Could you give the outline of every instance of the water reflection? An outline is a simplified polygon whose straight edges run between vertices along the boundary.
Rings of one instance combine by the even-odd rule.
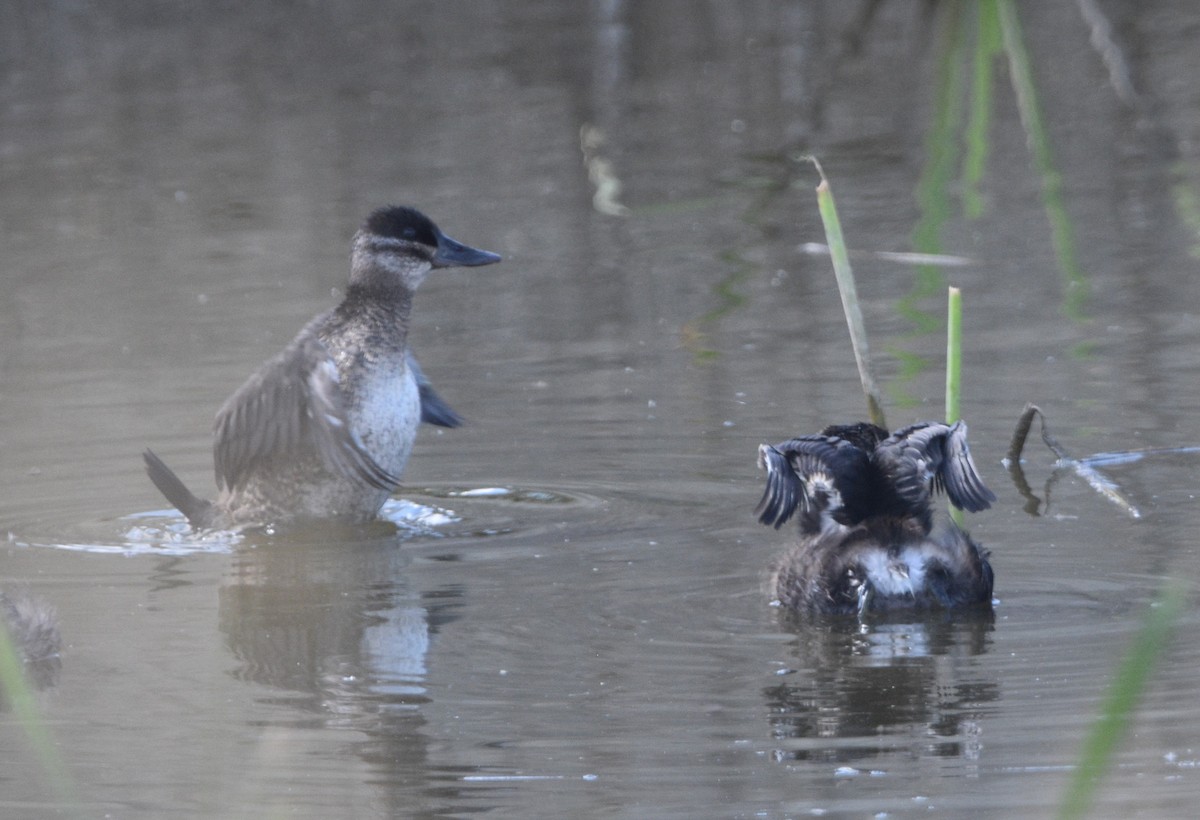
[[[850,763],[899,751],[919,756],[954,757],[975,761],[981,745],[979,720],[1000,697],[1000,686],[985,673],[978,660],[990,649],[993,619],[991,612],[915,621],[883,620],[862,623],[850,618],[809,619],[804,625],[784,619],[795,630],[794,653],[797,668],[782,672],[789,680],[762,690],[769,710],[776,760]]]
[[[239,664],[232,674],[240,680],[311,695],[310,708],[337,717],[338,723],[371,729],[380,712],[414,708],[427,701],[424,685],[426,658],[438,628],[452,620],[464,597],[461,584],[416,590],[407,578],[413,552],[404,548],[417,534],[438,539],[442,534],[431,526],[461,522],[451,511],[394,499],[384,506],[384,515],[408,516],[359,526],[313,525],[285,536],[253,531],[246,533],[222,582],[219,597],[219,625],[227,645]],[[541,488],[426,489],[424,493],[443,499],[469,499],[480,508],[517,505],[514,516],[532,515],[584,499]],[[496,513],[480,524],[481,510],[474,510],[460,535],[488,536],[505,527]],[[450,552],[435,556],[436,561],[459,561],[458,553]]]
[[[459,604],[460,588],[418,593],[410,588],[405,572],[410,559],[395,537],[344,543],[299,543],[287,540],[268,540],[238,552],[219,593],[219,627],[238,665],[232,674],[238,679],[305,695],[311,708],[338,722],[357,725],[386,710],[410,709],[425,702],[424,677],[432,637]],[[338,560],[331,560],[326,551],[337,551]]]
[[[269,689],[259,700],[286,706],[284,725],[350,729],[362,739],[354,745],[358,757],[379,772],[379,782],[403,784],[409,789],[428,776],[426,717],[420,708],[430,700],[426,689],[427,659],[441,627],[455,618],[464,594],[455,584],[429,590],[415,590],[407,574],[412,559],[395,535],[362,540],[341,542],[265,540],[238,551],[219,591],[218,626],[228,650],[236,660],[232,677]]]
[[[1167,572],[1197,576],[1195,463],[1161,457],[1104,469],[1147,514],[1135,523],[1072,479],[1055,484],[1056,516],[1028,519],[1011,489],[978,529],[996,549],[1004,604],[995,634],[974,625],[816,625],[758,640],[762,604],[746,549],[771,552],[749,515],[758,479],[745,460],[765,430],[808,429],[861,406],[828,262],[794,250],[822,236],[801,151],[826,159],[854,248],[908,251],[928,212],[912,194],[935,144],[942,20],[972,21],[971,5],[880,3],[645,4],[523,2],[456,7],[372,2],[292,6],[281,38],[278,4],[184,6],[8,4],[0,11],[4,268],[0,320],[1,534],[10,533],[5,574],[33,578],[59,606],[73,647],[48,705],[92,814],[232,816],[270,806],[303,816],[461,815],[493,807],[510,816],[633,814],[798,816],[787,802],[823,789],[828,766],[743,765],[765,745],[764,697],[783,760],[890,756],[898,776],[872,782],[879,799],[833,795],[828,814],[908,814],[923,771],[898,763],[966,760],[976,714],[986,712],[987,766],[979,779],[938,777],[943,813],[1045,814],[1100,694],[1135,607]],[[1198,147],[1193,5],[1173,0],[1153,11],[1105,3],[1147,113],[1132,116],[1112,94],[1075,4],[1020,4],[1023,30],[1090,293],[1085,324],[1063,321],[1065,293],[1042,187],[1004,68],[996,64],[982,178],[950,162],[939,246],[980,263],[951,275],[967,292],[967,397],[982,460],[997,461],[1023,401],[1041,401],[1076,454],[1196,439]],[[421,304],[421,351],[471,424],[451,436],[418,440],[413,479],[445,485],[572,486],[588,504],[536,506],[481,496],[446,502],[486,513],[412,544],[383,533],[283,555],[283,546],[172,544],[155,516],[131,521],[115,517],[159,504],[135,457],[147,439],[161,441],[191,476],[212,475],[205,430],[215,396],[285,342],[343,278],[346,241],[366,202],[415,200],[486,231],[518,275],[455,284]],[[1185,816],[1199,794],[1191,748],[1200,717],[1185,697],[1197,664],[1196,642],[1186,631],[1127,746],[1105,813]],[[917,337],[897,310],[917,277],[887,258],[859,264],[869,327],[887,357],[880,376],[891,382],[905,363],[941,361],[941,333]],[[598,182],[619,181],[627,219],[597,213],[579,139],[585,122],[603,131]],[[55,812],[9,739],[4,747],[10,815]],[[479,781],[455,795],[467,775],[602,772],[596,788]],[[929,367],[905,385],[923,407],[941,396],[942,376]],[[300,753],[259,763],[261,725]],[[797,671],[764,680],[758,672],[784,650]],[[965,157],[967,119],[955,120],[950,148]],[[427,560],[454,539],[462,562]],[[985,206],[971,222],[958,194]]]

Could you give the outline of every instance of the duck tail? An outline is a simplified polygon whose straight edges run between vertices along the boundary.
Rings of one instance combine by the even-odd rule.
[[[148,448],[143,454],[147,474],[159,491],[166,497],[169,502],[183,513],[193,527],[203,527],[211,516],[213,508],[212,502],[199,498],[193,494],[171,469],[155,454]]]

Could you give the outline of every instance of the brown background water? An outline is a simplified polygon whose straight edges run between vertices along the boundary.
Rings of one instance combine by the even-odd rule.
[[[756,445],[861,416],[862,401],[828,260],[800,249],[822,238],[805,151],[819,155],[833,181],[850,245],[865,251],[908,251],[922,214],[914,193],[928,162],[946,6],[841,3],[376,3],[226,5],[11,3],[0,8],[0,488],[0,576],[56,605],[65,642],[60,672],[36,697],[65,777],[41,763],[11,712],[0,713],[0,804],[10,816],[789,816],[1045,816],[1058,803],[1115,666],[1164,579],[1199,575],[1196,456],[1159,455],[1106,470],[1144,514],[1136,521],[1070,476],[1055,483],[1048,515],[1030,518],[1000,462],[1022,405],[1039,402],[1069,450],[1081,454],[1200,443],[1197,251],[1200,207],[1200,10],[1165,2],[1104,4],[1139,102],[1121,100],[1082,13],[1092,4],[1018,3],[1083,283],[1067,286],[1005,63],[998,61],[982,217],[966,220],[954,180],[940,247],[979,264],[940,271],[926,294],[912,265],[859,257],[859,287],[894,425],[941,415],[943,332],[910,319],[912,308],[940,320],[946,283],[966,293],[965,404],[976,460],[1001,501],[969,524],[994,553],[996,618],[867,626],[781,624],[760,590],[764,568],[787,538],[754,523]],[[211,492],[209,423],[221,401],[345,281],[349,235],[373,206],[415,203],[458,239],[505,254],[502,266],[438,273],[419,293],[412,337],[426,369],[469,426],[422,433],[389,525],[361,533],[201,542],[184,536],[141,470],[139,450],[152,445],[196,488]],[[1190,610],[1168,648],[1100,794],[1103,816],[1186,816],[1200,799],[1200,645]],[[597,209],[589,169],[619,180],[624,216]],[[1026,465],[1039,492],[1053,461],[1039,446]],[[600,129],[604,143],[583,150],[584,127]]]

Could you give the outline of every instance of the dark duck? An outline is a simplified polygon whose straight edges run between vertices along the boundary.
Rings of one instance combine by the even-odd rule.
[[[374,518],[397,486],[421,421],[452,428],[462,420],[439,396],[421,370],[408,345],[409,319],[415,290],[433,269],[485,265],[501,261],[498,255],[464,245],[443,234],[429,218],[413,208],[390,206],[374,211],[353,239],[349,282],[342,303],[312,319],[283,351],[263,364],[219,409],[214,424],[214,460],[219,495],[213,502],[196,497],[150,449],[143,454],[149,478],[196,529],[289,525],[306,520],[331,520],[357,524]]]
[[[960,421],[950,425],[934,422],[919,422],[891,433],[870,423],[829,426],[819,435],[802,436],[774,445],[761,445],[758,464],[767,471],[767,486],[756,510],[760,522],[778,529],[796,515],[801,541],[774,564],[769,591],[787,611],[864,615],[897,610],[946,609],[961,607],[990,607],[994,576],[985,551],[952,521],[936,532],[933,526],[932,493],[941,491],[958,508],[972,513],[988,508],[996,497],[983,483],[969,453],[966,425]]]

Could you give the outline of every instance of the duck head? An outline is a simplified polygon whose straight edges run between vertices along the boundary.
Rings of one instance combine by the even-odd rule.
[[[404,206],[386,206],[373,212],[354,237],[350,281],[350,287],[375,292],[414,291],[433,268],[470,267],[491,264],[502,260],[498,254],[468,246],[447,236],[425,215],[413,208]]]

